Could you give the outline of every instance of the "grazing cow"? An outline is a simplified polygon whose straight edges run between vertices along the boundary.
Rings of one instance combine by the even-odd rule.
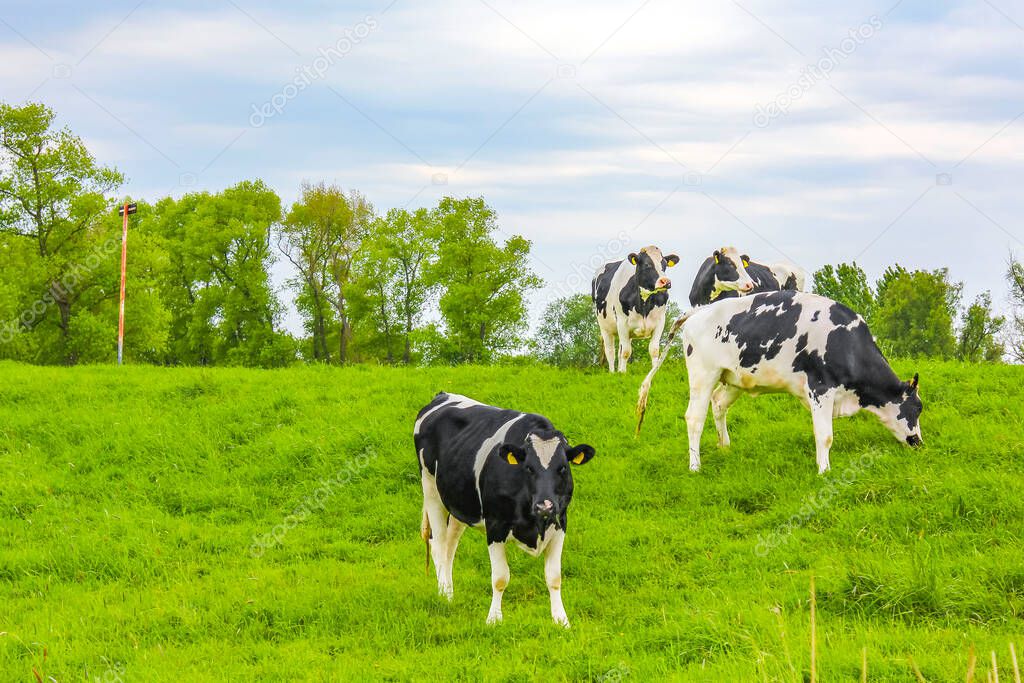
[[[874,413],[897,438],[914,447],[921,443],[920,415],[923,407],[918,393],[918,374],[909,382],[901,381],[888,365],[863,319],[845,306],[819,295],[788,291],[755,294],[693,309],[676,320],[669,334],[669,345],[681,327],[689,381],[689,405],[686,412],[689,442],[690,470],[700,469],[699,445],[710,399],[721,446],[730,445],[726,422],[727,409],[743,393],[787,392],[799,398],[811,411],[819,473],[828,470],[833,417],[845,417],[864,409]],[[637,432],[641,426],[653,377],[661,365],[661,361],[655,364],[640,388]]]
[[[704,261],[698,271],[691,288],[689,299],[692,306],[704,305],[723,298],[729,298],[767,291],[789,290],[804,291],[805,283],[805,276],[802,270],[792,265],[781,263],[766,265],[751,261],[749,256],[742,254],[734,247],[722,247]]]
[[[459,540],[467,525],[485,529],[491,564],[492,600],[487,623],[502,621],[502,596],[510,577],[506,556],[506,542],[513,540],[531,556],[545,555],[545,578],[549,590],[552,617],[560,626],[570,626],[561,599],[561,556],[574,484],[570,465],[584,465],[594,456],[594,448],[585,444],[570,446],[565,436],[543,416],[488,406],[466,397],[441,392],[419,412],[414,429],[424,500],[421,532],[434,563],[440,593],[451,600],[453,593],[452,567]]]
[[[637,253],[630,253],[626,260],[606,263],[595,276],[592,283],[592,297],[602,338],[604,354],[611,372],[615,372],[615,337],[619,339],[618,370],[624,373],[631,355],[633,338],[650,338],[649,351],[652,362],[658,358],[661,335],[664,329],[671,282],[664,270],[678,263],[679,257],[674,254],[664,256],[657,246],[646,246]]]

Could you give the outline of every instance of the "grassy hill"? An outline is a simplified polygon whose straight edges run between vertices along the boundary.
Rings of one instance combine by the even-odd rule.
[[[0,680],[31,681],[34,669],[46,680],[198,680],[423,678],[650,680],[804,680],[809,669],[808,578],[816,575],[821,680],[858,680],[862,647],[867,647],[871,680],[914,680],[909,655],[929,680],[963,680],[970,644],[1009,663],[1008,642],[1024,643],[1024,368],[925,363],[897,367],[904,376],[920,370],[925,447],[904,448],[869,414],[837,422],[831,474],[816,475],[809,414],[787,395],[741,399],[731,412],[732,449],[718,450],[710,419],[704,432],[702,473],[687,472],[682,363],[668,364],[658,377],[643,434],[634,440],[633,405],[645,362],[626,377],[542,368],[302,369],[275,371],[92,367],[66,369],[0,364]],[[441,389],[547,415],[573,440],[595,445],[599,456],[578,471],[565,551],[563,594],[573,629],[565,633],[550,622],[541,562],[510,548],[512,579],[505,596],[503,626],[485,627],[490,591],[484,535],[467,531],[455,563],[455,602],[439,599],[419,535],[421,496],[410,432],[415,412]]]

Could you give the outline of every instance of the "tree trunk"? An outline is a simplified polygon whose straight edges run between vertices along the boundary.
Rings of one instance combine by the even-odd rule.
[[[57,281],[52,281],[50,288],[50,293],[54,300],[59,312],[60,318],[59,326],[62,333],[62,339],[65,355],[64,361],[66,365],[74,365],[77,361],[75,354],[69,349],[70,319],[71,302],[61,283]]]
[[[346,313],[341,313],[341,323],[339,349],[339,364],[344,365],[347,361],[347,352],[350,330],[349,322]]]

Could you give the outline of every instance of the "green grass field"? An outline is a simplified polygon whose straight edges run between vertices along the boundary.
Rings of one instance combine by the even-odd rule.
[[[972,642],[985,662],[995,649],[1010,681],[1008,643],[1024,644],[1024,368],[899,363],[901,376],[920,370],[925,447],[906,449],[869,414],[837,422],[831,474],[816,475],[809,414],[788,395],[741,399],[730,414],[733,447],[719,451],[710,418],[704,433],[702,473],[687,472],[682,363],[668,364],[658,377],[643,434],[634,440],[633,401],[647,363],[638,363],[628,376],[527,367],[291,369],[275,371],[92,367],[42,368],[0,363],[0,679],[90,681],[422,679],[555,680],[805,680],[809,671],[809,578],[816,575],[819,680],[859,680],[861,648],[867,647],[870,680],[916,680],[908,656],[930,681],[963,680]],[[510,548],[512,579],[504,600],[504,625],[484,626],[491,593],[484,535],[467,531],[456,559],[454,603],[439,598],[419,534],[421,495],[410,430],[416,411],[441,389],[549,416],[571,439],[595,445],[597,458],[576,471],[576,496],[569,513],[562,593],[573,628],[566,632],[551,623],[541,561]]]

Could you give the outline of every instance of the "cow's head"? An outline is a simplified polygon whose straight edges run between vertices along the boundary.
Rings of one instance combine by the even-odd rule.
[[[751,293],[755,287],[755,283],[746,270],[746,266],[751,262],[747,255],[741,255],[736,248],[727,246],[713,252],[713,263],[714,285],[712,298],[716,298],[722,291],[735,291],[742,295]]]
[[[922,442],[920,419],[923,407],[919,394],[919,375],[915,374],[909,382],[901,382],[900,394],[892,401],[884,406],[881,411],[881,419],[896,438],[912,446],[920,446]]]
[[[665,291],[671,288],[671,281],[665,274],[666,268],[676,265],[679,261],[679,257],[673,253],[664,257],[659,247],[654,246],[643,247],[638,253],[629,253],[628,258],[629,262],[636,267],[636,279],[641,296],[645,300],[656,292]]]
[[[596,453],[590,445],[582,444],[570,447],[561,432],[532,433],[521,444],[505,443],[498,452],[500,458],[515,475],[516,486],[508,488],[515,500],[515,506],[521,516],[536,523],[539,532],[552,523],[561,529],[565,522],[565,514],[573,494],[573,483],[571,467],[586,464]]]

